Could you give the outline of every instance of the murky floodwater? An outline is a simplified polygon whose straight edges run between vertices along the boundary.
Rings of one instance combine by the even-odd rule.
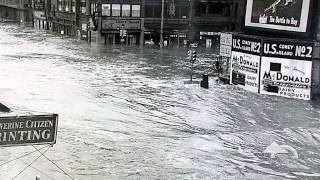
[[[201,179],[320,179],[320,106],[316,103],[252,94],[228,85],[216,84],[212,79],[210,90],[202,89],[195,85],[184,85],[184,81],[189,78],[184,49],[173,49],[160,51],[156,49],[122,48],[115,49],[88,44],[29,29],[23,29],[12,25],[0,24],[0,100],[18,111],[29,110],[36,114],[47,112],[59,114],[59,127],[57,144],[46,152],[47,156],[60,166],[75,179]],[[17,178],[20,179],[34,179],[37,174],[43,179],[71,179],[42,156]],[[36,158],[39,154],[34,153],[26,157],[0,166],[1,179],[11,179]],[[0,164],[18,156],[34,151],[33,147],[10,147],[0,149]],[[287,154],[278,154],[272,158],[262,152],[274,142],[290,150]],[[211,57],[205,51],[200,57]]]

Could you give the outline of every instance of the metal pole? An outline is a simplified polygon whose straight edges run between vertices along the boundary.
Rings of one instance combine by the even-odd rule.
[[[180,42],[180,33],[178,29],[178,43],[177,47],[179,48]]]
[[[191,61],[191,72],[190,81],[191,83],[193,79],[192,75],[193,77],[193,63]]]
[[[164,47],[163,46],[163,28],[164,14],[164,0],[162,0],[161,16],[161,23],[160,38],[160,48]]]

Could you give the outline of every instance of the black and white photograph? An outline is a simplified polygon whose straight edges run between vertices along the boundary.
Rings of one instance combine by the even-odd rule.
[[[316,0],[0,0],[0,180],[320,180],[320,1]]]

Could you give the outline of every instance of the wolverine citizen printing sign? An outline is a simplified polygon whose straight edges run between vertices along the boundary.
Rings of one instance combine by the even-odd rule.
[[[262,55],[261,66],[261,72],[260,93],[263,94],[274,95],[297,99],[310,100],[311,96],[311,81],[312,63],[313,43],[305,42],[300,42],[277,40],[264,40],[264,46]]]
[[[290,31],[297,32],[306,32],[307,28],[308,18],[309,12],[310,0],[247,0],[246,16],[245,21],[245,25],[247,26],[264,28],[271,29]]]
[[[260,58],[260,54],[262,46],[260,41],[262,40],[249,37],[234,36],[232,40],[232,45],[231,68],[231,73],[230,77],[231,79],[231,83],[249,91],[258,93],[259,89],[259,80]]]
[[[15,146],[19,145],[38,144],[55,144],[56,140],[58,120],[58,114],[53,114],[51,115],[44,115],[24,116],[0,117],[0,146]]]

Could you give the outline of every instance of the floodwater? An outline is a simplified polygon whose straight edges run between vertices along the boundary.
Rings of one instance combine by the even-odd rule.
[[[70,176],[65,174],[43,156],[33,162],[40,154],[34,153],[6,164],[7,161],[34,151],[34,147],[0,147],[0,179],[34,179],[37,175],[44,179],[68,179],[91,180],[114,179],[272,179],[279,180],[286,179],[320,179],[320,103],[260,95],[247,92],[229,85],[219,84],[211,80],[209,89],[202,89],[197,85],[183,84],[189,77],[188,63],[185,59],[186,49],[165,49],[161,51],[153,48],[128,48],[122,47],[114,48],[92,45],[69,38],[62,38],[46,32],[0,23],[0,101],[17,111],[26,111],[34,114],[59,113],[59,126],[57,143],[44,154]],[[273,148],[271,154],[264,152],[271,144],[279,146]],[[200,58],[210,58],[210,52],[199,53]]]

